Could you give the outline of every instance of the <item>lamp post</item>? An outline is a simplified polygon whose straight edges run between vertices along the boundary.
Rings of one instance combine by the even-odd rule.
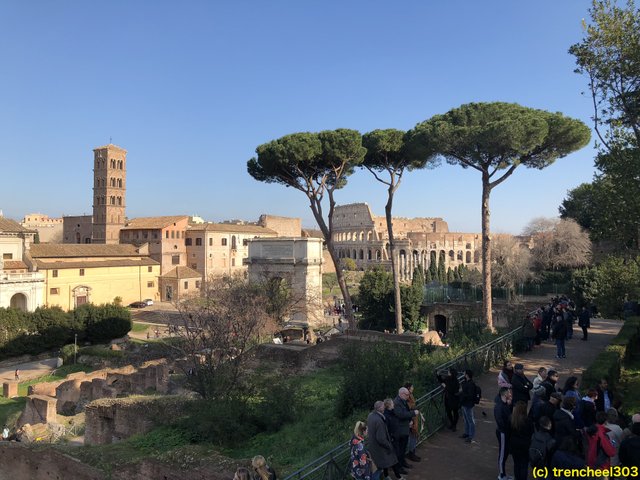
[[[78,333],[74,334],[74,364],[76,364],[77,356],[77,334]]]

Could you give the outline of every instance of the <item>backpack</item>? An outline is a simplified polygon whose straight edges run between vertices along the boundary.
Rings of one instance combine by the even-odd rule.
[[[547,457],[547,442],[545,438],[544,438],[536,432],[532,437],[531,444],[529,450],[529,461],[532,467],[543,467],[546,465]]]
[[[481,399],[482,393],[482,391],[480,387],[476,384],[474,384],[474,389],[475,387],[474,394],[474,404],[479,404]]]

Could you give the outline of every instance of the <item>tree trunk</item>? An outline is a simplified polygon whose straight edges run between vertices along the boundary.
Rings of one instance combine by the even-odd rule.
[[[484,170],[482,173],[482,181],[483,185],[482,192],[482,208],[481,212],[482,224],[482,259],[483,281],[483,316],[489,330],[495,332],[492,315],[491,253],[490,220],[490,209],[489,202],[491,189],[488,171]]]
[[[310,206],[315,219],[323,234],[325,240],[325,244],[333,262],[336,273],[337,281],[342,294],[345,306],[345,316],[349,325],[349,329],[356,330],[357,326],[355,321],[352,302],[346,281],[333,241],[333,231],[327,225],[321,213],[321,205],[312,198],[310,198]],[[332,218],[329,218],[329,224],[333,226]],[[333,207],[329,210],[333,213]]]
[[[385,206],[385,210],[390,249],[390,256],[393,278],[394,295],[395,315],[396,330],[398,334],[403,333],[402,316],[402,312],[399,277],[398,266],[396,263],[395,250],[395,241],[393,232],[392,217],[392,209],[393,197],[392,186],[390,186],[389,191],[388,200]]]

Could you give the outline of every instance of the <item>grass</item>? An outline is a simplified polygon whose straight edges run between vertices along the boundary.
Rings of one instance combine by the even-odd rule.
[[[624,396],[623,410],[629,415],[640,412],[640,355],[635,353],[629,360],[623,369],[620,380],[621,392]]]
[[[132,327],[131,332],[136,333],[144,333],[151,328],[151,325],[145,323],[141,323],[137,322],[134,321]]]
[[[23,410],[26,403],[26,398],[22,397],[10,398],[0,397],[0,427],[4,425],[8,425],[10,426],[14,424]]]

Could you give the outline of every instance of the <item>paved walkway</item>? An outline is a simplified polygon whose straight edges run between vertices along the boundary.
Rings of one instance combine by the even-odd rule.
[[[46,375],[56,368],[57,362],[57,358],[49,358],[43,360],[28,362],[8,367],[0,368],[0,381],[9,380],[14,380],[15,372],[16,367],[20,372],[20,380],[21,382]]]
[[[414,467],[406,476],[409,480],[426,479],[466,480],[477,479],[495,480],[498,474],[497,459],[498,449],[493,416],[493,399],[497,393],[497,375],[498,368],[476,379],[483,391],[483,400],[474,410],[476,421],[476,444],[466,444],[459,436],[464,432],[463,420],[461,414],[457,432],[442,430],[418,447],[417,453],[423,460],[418,463],[413,463]],[[622,322],[618,321],[595,319],[589,332],[589,340],[585,342],[580,340],[582,332],[576,327],[573,339],[567,342],[566,352],[568,358],[560,360],[555,358],[555,345],[547,342],[530,352],[524,352],[512,358],[512,363],[522,363],[525,367],[525,374],[532,381],[541,366],[550,367],[559,371],[560,376],[558,384],[562,386],[567,377],[573,375],[581,377],[582,372],[619,331]],[[512,457],[508,457],[506,474],[513,475]]]

